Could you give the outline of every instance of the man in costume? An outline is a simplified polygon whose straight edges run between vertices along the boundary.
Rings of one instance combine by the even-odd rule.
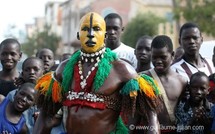
[[[127,63],[117,58],[116,54],[111,51],[110,49],[106,48],[104,43],[106,27],[104,19],[98,14],[94,12],[90,12],[83,16],[80,22],[80,28],[77,37],[81,43],[81,49],[73,54],[70,59],[61,63],[55,72],[51,72],[43,76],[38,82],[36,87],[39,91],[38,106],[41,110],[34,129],[35,134],[49,133],[52,127],[56,125],[57,120],[63,118],[64,126],[68,134],[77,134],[75,133],[83,134],[90,133],[88,134],[105,133],[128,133],[128,130],[123,123],[120,114],[122,110],[124,115],[128,116],[130,115],[134,116],[134,112],[137,110],[148,117],[148,125],[153,126],[154,129],[150,129],[152,133],[157,133],[158,129],[158,124],[156,112],[157,97],[156,96],[159,92],[156,85],[151,77],[144,75],[139,76],[133,68]],[[137,99],[141,102],[136,105]]]

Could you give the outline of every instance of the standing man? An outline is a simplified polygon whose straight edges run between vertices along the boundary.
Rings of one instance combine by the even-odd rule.
[[[195,72],[201,71],[205,73],[205,74],[209,76],[210,74],[214,73],[214,69],[212,61],[210,59],[206,59],[201,56],[199,52],[199,50],[203,41],[203,38],[201,32],[199,28],[196,24],[192,23],[186,23],[181,27],[179,35],[179,44],[183,47],[184,51],[184,53],[181,60],[180,60],[172,65],[171,68],[180,74],[184,76],[189,80],[192,74],[197,73]]]
[[[165,133],[170,134],[174,134],[177,132],[175,131],[176,125],[175,118],[174,113],[175,115],[175,109],[178,102],[179,101],[182,94],[185,90],[187,83],[183,76],[180,75],[171,69],[170,68],[171,65],[174,58],[174,54],[172,41],[169,36],[163,35],[157,35],[153,40],[151,45],[152,57],[152,61],[154,68],[144,72],[143,73],[152,77],[157,81],[161,92],[162,104],[160,107],[161,109],[159,114],[158,112],[158,117],[160,125],[161,130],[161,134],[165,134]]]
[[[153,38],[149,36],[143,36],[139,38],[136,44],[135,50],[135,54],[137,61],[137,66],[136,71],[138,72],[145,71],[151,69],[152,65],[151,64],[151,43]]]
[[[158,123],[155,109],[159,106],[154,103],[157,99],[158,90],[153,80],[147,81],[151,78],[145,75],[140,77],[133,68],[127,63],[117,58],[116,54],[112,52],[109,48],[106,48],[104,42],[106,30],[105,20],[98,14],[94,12],[90,12],[83,16],[80,22],[80,27],[77,36],[81,43],[81,49],[74,53],[69,60],[62,62],[54,73],[50,72],[39,79],[36,88],[40,92],[37,105],[40,109],[40,113],[35,125],[34,134],[45,134],[50,133],[51,128],[57,125],[59,121],[63,118],[64,125],[68,134],[84,134],[88,133],[92,134],[96,134],[100,133],[104,134],[115,133],[128,133],[127,129],[122,122],[120,114],[124,107],[126,109],[127,116],[132,115],[134,116],[135,109],[140,110],[139,112],[148,117],[148,125],[155,129],[147,130],[151,133],[158,133]],[[137,99],[140,101],[139,105],[135,105]],[[138,93],[141,89],[141,94]]]
[[[137,61],[134,52],[134,48],[132,48],[126,45],[120,41],[120,38],[122,33],[124,29],[122,20],[121,16],[115,13],[110,13],[104,18],[106,23],[106,31],[107,35],[106,42],[106,47],[110,48],[112,51],[116,53],[119,58],[124,60],[128,62],[135,68],[137,67]]]

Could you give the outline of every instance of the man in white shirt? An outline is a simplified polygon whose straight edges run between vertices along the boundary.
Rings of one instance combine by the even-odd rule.
[[[181,59],[182,60],[180,60],[172,65],[171,68],[180,74],[184,76],[189,80],[192,74],[197,73],[195,72],[201,71],[208,75],[208,76],[213,73],[214,73],[214,69],[213,65],[212,60],[203,58],[200,54],[199,51],[200,48],[203,41],[203,38],[199,28],[196,24],[192,23],[186,23],[181,27],[179,35],[179,42],[183,48],[184,49],[184,53]]]
[[[112,51],[116,53],[119,58],[124,60],[131,64],[135,69],[137,66],[137,60],[134,53],[134,48],[131,47],[126,45],[120,41],[120,38],[122,33],[124,29],[121,16],[115,13],[110,13],[104,18],[106,23],[106,28],[107,36],[105,42],[106,40],[106,47],[110,48]]]

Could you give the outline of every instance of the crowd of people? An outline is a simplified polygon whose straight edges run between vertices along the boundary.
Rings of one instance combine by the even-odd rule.
[[[107,134],[111,133],[122,134],[130,133],[171,134],[206,134],[215,133],[215,74],[212,60],[202,57],[199,52],[203,39],[201,31],[197,24],[189,22],[182,25],[179,32],[179,41],[180,47],[174,51],[174,46],[170,37],[166,35],[158,35],[154,37],[144,35],[137,40],[135,48],[132,48],[121,42],[120,38],[124,29],[123,25],[123,21],[119,14],[115,13],[111,13],[104,17],[94,12],[90,12],[81,17],[77,38],[80,42],[81,48],[72,54],[67,53],[63,54],[60,60],[60,64],[55,64],[55,59],[54,52],[48,48],[44,48],[40,50],[33,56],[29,57],[23,62],[21,72],[18,71],[17,64],[22,55],[21,46],[18,40],[12,38],[8,38],[2,41],[0,45],[0,59],[2,66],[0,73],[0,117],[2,117],[0,123],[0,133],[3,134],[70,134]]]

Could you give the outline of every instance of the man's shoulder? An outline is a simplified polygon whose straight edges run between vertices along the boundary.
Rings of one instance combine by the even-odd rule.
[[[171,67],[176,67],[181,65],[183,63],[187,63],[183,60],[185,59],[181,59],[171,65]]]
[[[113,61],[112,64],[113,68],[117,73],[122,74],[124,74],[122,76],[130,75],[135,74],[137,75],[137,73],[133,67],[128,63],[127,62],[120,59]]]
[[[5,98],[6,97],[0,94],[0,105],[4,100]]]
[[[125,48],[127,49],[125,50],[133,50],[135,49],[131,47],[121,42],[121,43],[120,47]]]
[[[174,74],[169,77],[172,78],[177,78],[172,80],[180,81],[183,85],[186,85],[188,82],[187,78],[184,76],[174,71],[171,73]]]

